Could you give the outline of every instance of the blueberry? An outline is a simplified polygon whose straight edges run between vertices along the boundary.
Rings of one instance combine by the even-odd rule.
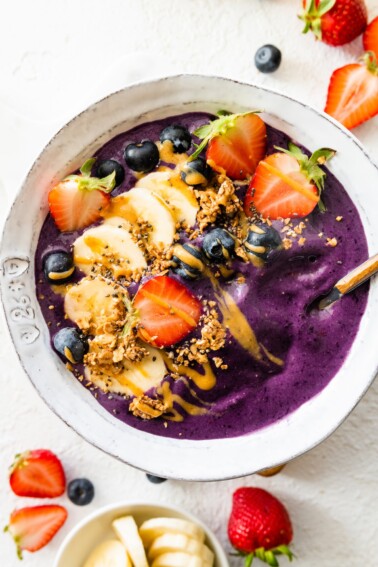
[[[61,284],[67,282],[71,277],[74,272],[75,268],[72,254],[62,251],[49,253],[44,259],[43,264],[43,269],[45,277],[48,283],[53,284]]]
[[[95,492],[92,482],[87,479],[82,478],[72,480],[68,485],[67,492],[68,497],[74,505],[82,506],[87,505],[93,500]]]
[[[160,157],[158,148],[154,142],[148,140],[142,142],[129,144],[124,151],[124,158],[127,165],[134,171],[147,173],[153,170],[159,162]]]
[[[115,176],[116,186],[119,186],[123,182],[125,175],[124,169],[122,165],[117,161],[112,159],[107,159],[109,160],[104,160],[99,162],[97,168],[97,177],[102,178],[107,176],[111,174],[115,171]]]
[[[165,478],[152,475],[153,474],[146,473],[146,476],[149,481],[154,484],[160,484],[166,482],[167,478],[166,480]]]
[[[160,140],[162,143],[167,140],[171,142],[173,146],[173,152],[181,154],[187,152],[192,144],[192,140],[191,135],[188,129],[180,125],[175,124],[167,127],[163,129],[160,135]]]
[[[206,162],[203,158],[199,157],[195,159],[187,161],[183,167],[181,173],[181,177],[183,181],[189,185],[193,186],[206,185],[211,178],[213,174],[213,170]]]
[[[281,248],[282,244],[282,240],[278,231],[271,226],[263,223],[258,224],[254,224],[250,226],[246,241],[244,242],[244,246],[248,255],[256,256],[264,261],[268,260],[272,253],[274,251]]]
[[[172,260],[172,270],[178,275],[185,279],[195,279],[201,276],[204,269],[204,265],[203,256],[200,250],[196,246],[186,243],[182,245],[178,244],[174,246]]]
[[[278,48],[273,45],[268,44],[263,46],[258,49],[255,55],[255,64],[258,70],[264,73],[270,73],[276,71],[280,65],[281,61],[281,52]]]
[[[65,327],[57,332],[53,339],[54,348],[70,362],[74,364],[82,362],[84,356],[88,350],[88,342],[79,332],[75,327]]]
[[[207,233],[203,240],[202,246],[204,252],[209,259],[210,260],[215,263],[222,263],[229,260],[235,251],[235,241],[232,235],[227,230],[220,228],[216,228]]]

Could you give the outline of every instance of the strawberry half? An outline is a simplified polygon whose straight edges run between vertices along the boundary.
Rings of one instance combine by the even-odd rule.
[[[323,148],[314,152],[310,158],[302,153],[300,149],[292,143],[288,143],[288,150],[277,148],[282,151],[270,155],[260,162],[247,191],[244,203],[244,209],[247,216],[253,216],[255,208],[264,218],[275,220],[281,218],[306,217],[318,205],[323,206],[320,200],[320,194],[324,186],[325,173],[318,165],[323,164],[335,154],[334,150]]]
[[[48,544],[65,522],[67,517],[67,512],[64,507],[57,505],[43,505],[34,507],[26,507],[12,512],[9,522],[4,531],[8,531],[12,536],[17,546],[17,553],[20,559],[22,559],[22,551],[26,550],[30,552],[35,552]]]
[[[361,63],[350,64],[338,69],[332,74],[329,86],[325,111],[341,123],[347,128],[351,129],[368,120],[378,114],[378,70],[377,59],[373,52],[367,52],[363,57]]]
[[[101,179],[90,176],[91,170],[96,158],[91,158],[84,163],[80,170],[80,175],[70,175],[57,184],[49,193],[48,200],[50,211],[59,230],[63,232],[67,232],[80,229],[88,226],[100,218],[102,210],[107,207],[110,201],[110,193],[115,186],[115,171],[106,177]]]
[[[167,276],[158,276],[149,280],[140,287],[134,299],[134,306],[139,315],[139,334],[143,340],[158,347],[170,346],[181,340],[197,326],[202,311],[200,301],[189,292],[187,288],[175,279]]]
[[[293,555],[288,547],[293,537],[293,530],[289,515],[285,507],[275,496],[260,488],[244,487],[235,491],[233,495],[233,504],[228,526],[228,536],[231,543],[245,558],[245,565],[250,566],[255,556],[273,567],[278,567],[277,555],[286,555],[291,562]]]
[[[316,38],[332,46],[339,46],[351,42],[363,32],[367,25],[367,9],[364,0],[303,0],[303,4],[304,12],[298,17],[305,22],[305,27],[302,32],[306,34],[309,30],[313,31]]]
[[[259,161],[264,157],[266,149],[266,125],[256,113],[250,112],[245,114],[220,115],[218,119],[197,129],[194,134],[203,140],[192,157],[196,157],[207,145],[206,158],[209,165],[214,169],[226,173],[231,179],[244,180],[253,174]]]
[[[378,15],[368,26],[365,31],[363,37],[363,44],[365,51],[372,51],[375,55],[378,60]]]
[[[10,475],[9,479],[11,488],[15,495],[38,498],[52,498],[60,496],[64,493],[66,484],[65,474],[61,463],[57,456],[49,450],[42,449],[38,450],[27,451],[17,456],[15,461],[10,470]]]

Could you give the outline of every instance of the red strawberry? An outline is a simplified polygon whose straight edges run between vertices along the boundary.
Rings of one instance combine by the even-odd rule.
[[[141,338],[154,345],[160,347],[170,346],[181,340],[197,326],[201,313],[201,303],[187,289],[187,288],[175,279],[167,276],[158,276],[149,280],[140,287],[134,299],[134,306],[139,314],[140,322],[139,334]]]
[[[17,553],[20,559],[22,559],[22,551],[26,550],[30,552],[35,552],[48,544],[65,522],[67,517],[67,512],[64,507],[57,505],[41,505],[43,506],[27,507],[16,510],[10,515],[9,525],[5,528],[12,536],[17,546]]]
[[[232,179],[243,180],[253,174],[259,161],[264,157],[266,149],[266,126],[262,119],[254,113],[223,115],[209,124],[203,126],[196,130],[194,134],[203,140],[193,155],[194,158],[208,143],[206,158],[210,166],[219,171],[223,171]]]
[[[325,111],[327,113],[343,124],[347,128],[351,129],[375,116],[378,112],[378,67],[376,58],[373,52],[366,52],[361,63],[350,64],[338,69],[332,74],[329,86]]]
[[[293,539],[293,528],[287,510],[279,500],[268,492],[259,488],[246,487],[237,489],[233,496],[233,504],[228,526],[228,536],[232,545],[246,557],[246,566],[251,565],[253,558],[257,557],[273,567],[278,566],[276,555],[285,555],[291,560],[293,555],[288,546]]]
[[[310,30],[314,32],[316,38],[330,45],[335,46],[342,45],[350,42],[360,35],[366,27],[367,23],[367,9],[364,0],[303,0],[303,6],[305,11],[299,16],[306,23],[303,33],[307,33]]]
[[[373,51],[373,52],[378,60],[378,15],[368,26],[365,31],[363,38],[364,46],[365,51]]]
[[[299,148],[290,142],[288,151],[280,148],[283,153],[275,153],[268,156],[259,163],[246,195],[244,203],[245,213],[249,216],[253,216],[253,207],[264,217],[273,220],[284,218],[303,217],[308,215],[320,201],[320,193],[323,188],[325,172],[318,166],[334,155],[335,151],[325,148],[315,151],[310,158],[303,154]]]
[[[113,189],[115,185],[115,171],[106,177],[101,179],[90,176],[91,170],[96,158],[91,158],[84,164],[80,170],[80,175],[70,175],[57,184],[49,193],[48,198],[50,212],[54,219],[55,223],[61,232],[66,232],[76,230],[88,226],[100,218],[101,212],[110,202],[110,198],[109,194]]]
[[[370,51],[374,52],[377,59],[378,59],[378,15],[368,26],[365,31],[363,37],[363,43],[365,51]]]
[[[42,449],[38,450],[27,451],[17,456],[15,461],[10,470],[10,485],[14,493],[19,496],[23,496],[39,498],[52,498],[60,496],[64,493],[66,483],[65,474],[61,462],[55,454],[48,450]]]

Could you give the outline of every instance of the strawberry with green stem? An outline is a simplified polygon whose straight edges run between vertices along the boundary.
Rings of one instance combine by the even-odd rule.
[[[306,23],[302,33],[306,33],[311,30],[317,39],[329,45],[336,46],[342,45],[350,42],[360,35],[366,27],[367,23],[367,10],[364,0],[303,0],[303,4],[304,12],[298,17]]]
[[[194,133],[202,142],[197,147],[190,159],[194,159],[206,148],[206,160],[211,167],[217,171],[225,172],[228,177],[235,180],[245,180],[253,174],[259,161],[264,157],[266,149],[266,126],[264,122],[256,113],[251,111],[243,114],[231,114],[225,111],[219,111],[217,119],[198,128]]]
[[[294,556],[289,546],[293,537],[293,529],[289,515],[283,504],[274,496],[263,489],[251,487],[241,487],[233,495],[233,503],[228,525],[228,537],[233,546],[245,559],[245,567],[250,567],[255,557],[265,562],[272,567],[279,567],[277,556],[284,555],[291,561]]]
[[[109,175],[101,179],[96,177],[91,177],[91,170],[97,158],[91,158],[86,161],[80,169],[80,174],[69,175],[52,188],[48,196],[50,212],[56,224],[60,231],[65,232],[77,230],[88,226],[100,218],[102,210],[107,207],[110,201],[110,197],[109,193],[114,189],[116,183],[114,171]]]
[[[264,217],[273,220],[283,218],[304,217],[311,213],[318,204],[320,209],[324,212],[325,208],[320,198],[322,192],[324,188],[325,172],[320,166],[330,159],[335,155],[335,151],[329,148],[322,148],[316,151],[309,157],[305,154],[294,144],[290,142],[287,149],[276,147],[280,151],[264,158],[258,165],[247,191],[244,203],[244,209],[247,216],[253,216],[253,208]]]

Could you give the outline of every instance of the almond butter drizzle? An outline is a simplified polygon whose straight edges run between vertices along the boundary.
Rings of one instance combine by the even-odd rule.
[[[206,391],[211,389],[215,386],[216,382],[216,377],[213,371],[209,362],[205,363],[202,367],[205,372],[202,374],[194,369],[183,365],[175,365],[166,353],[162,352],[165,364],[170,371],[187,377],[191,379],[199,389]]]
[[[180,396],[172,392],[169,382],[165,381],[161,385],[157,390],[158,395],[162,397],[164,403],[171,409],[169,410],[170,414],[165,414],[163,418],[170,421],[181,422],[184,420],[184,416],[179,413],[178,410],[173,407],[174,402],[181,407],[188,415],[196,416],[205,414],[209,411],[206,408],[200,407],[185,400]]]

